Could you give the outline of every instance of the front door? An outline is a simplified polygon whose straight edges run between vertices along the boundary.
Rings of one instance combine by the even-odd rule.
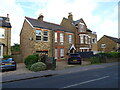
[[[0,45],[0,58],[3,58],[3,45]]]

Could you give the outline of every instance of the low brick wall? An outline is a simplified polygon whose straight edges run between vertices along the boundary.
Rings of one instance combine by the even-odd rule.
[[[100,61],[103,63],[107,63],[112,62],[116,62],[120,61],[120,58],[107,58]],[[90,61],[90,58],[82,58],[83,61]]]
[[[106,63],[111,62],[116,62],[120,61],[120,58],[107,58],[106,61]]]
[[[23,63],[22,58],[21,60],[21,55],[12,55],[15,62],[18,63]]]

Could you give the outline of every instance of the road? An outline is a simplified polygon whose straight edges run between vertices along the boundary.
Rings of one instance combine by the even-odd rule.
[[[118,66],[115,65],[113,66],[102,68],[96,69],[84,71],[72,73],[60,75],[57,75],[48,77],[44,77],[33,79],[24,80],[12,82],[7,83],[3,83],[3,88],[57,88],[61,89],[68,88],[118,88]]]

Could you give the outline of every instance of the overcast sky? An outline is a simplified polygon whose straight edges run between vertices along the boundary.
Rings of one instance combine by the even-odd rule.
[[[10,20],[12,27],[12,40],[11,38],[12,45],[15,43],[19,43],[19,36],[23,23],[25,15],[26,16],[33,18],[37,18],[41,12],[44,16],[44,20],[50,22],[60,24],[62,20],[63,17],[68,17],[68,13],[71,12],[72,12],[73,16],[73,19],[76,20],[82,18],[83,18],[88,28],[97,33],[98,37],[98,41],[103,35],[110,35],[108,36],[118,37],[118,1],[120,0],[2,0],[0,3],[0,16],[7,16],[7,12],[9,14]]]

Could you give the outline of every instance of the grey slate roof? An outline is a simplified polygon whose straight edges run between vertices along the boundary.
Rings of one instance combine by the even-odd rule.
[[[10,23],[11,22],[9,22],[7,17],[1,17],[0,15],[0,26],[3,27],[11,28],[12,27]]]
[[[93,32],[91,30],[87,28],[88,33],[89,32]]]
[[[79,23],[80,22],[80,18],[79,20],[73,21],[74,26],[75,25]]]
[[[103,35],[114,41],[115,42],[120,44],[120,39],[113,37],[105,35]]]
[[[74,21],[73,22],[74,25],[79,25],[77,24],[81,21],[80,20],[79,18],[78,20]],[[91,30],[87,28],[87,32],[93,32]],[[81,17],[81,19],[82,19],[82,18]]]
[[[27,17],[25,17],[32,25],[33,27],[47,29],[57,31],[63,31],[70,32],[70,31],[63,27],[57,24],[52,23],[44,21],[42,21],[35,19]]]

